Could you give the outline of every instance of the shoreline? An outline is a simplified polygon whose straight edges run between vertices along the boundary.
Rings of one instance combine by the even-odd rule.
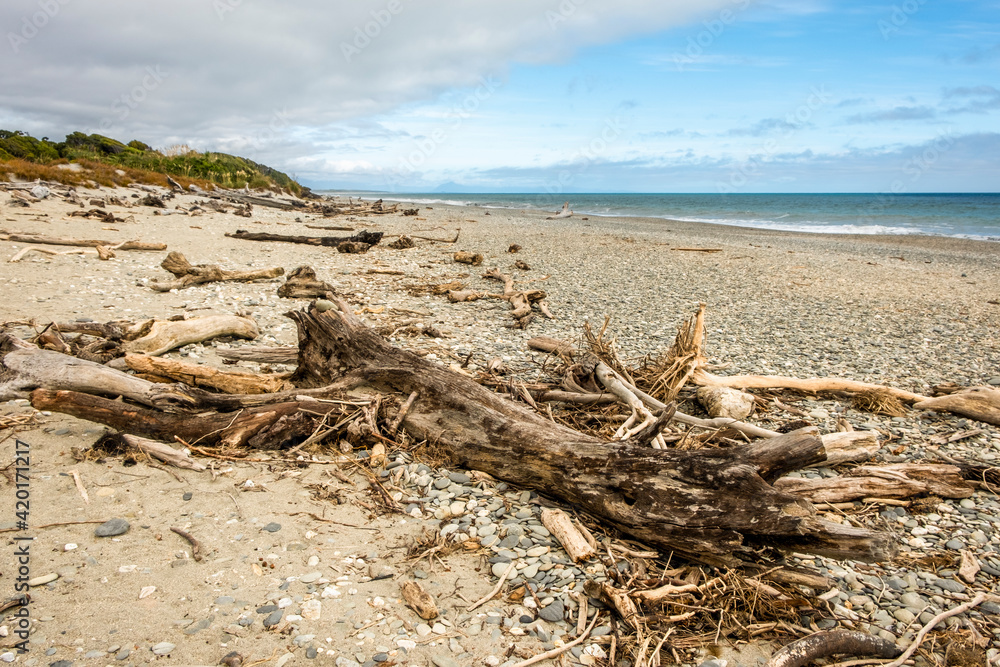
[[[1000,227],[993,233],[980,235],[933,233],[925,230],[892,232],[880,231],[843,231],[835,226],[832,231],[825,231],[823,223],[815,223],[811,229],[801,228],[782,229],[779,221],[761,221],[761,225],[748,224],[743,220],[728,222],[716,220],[684,219],[667,215],[655,215],[600,213],[577,211],[572,219],[580,220],[584,218],[603,219],[659,221],[675,224],[697,224],[744,230],[796,234],[815,234],[825,236],[897,238],[913,236],[965,240],[995,244],[1000,242]],[[505,213],[516,212],[523,215],[551,215],[559,205],[556,200],[563,200],[571,195],[561,195],[548,202],[546,208],[496,205],[487,205],[476,202],[461,203],[448,199],[433,199],[426,196],[408,197],[404,194],[392,193],[373,194],[363,193],[334,193],[319,191],[323,196],[340,197],[349,196],[368,201],[382,199],[388,202],[412,204],[422,207],[447,206]],[[490,193],[469,195],[476,197],[489,197]],[[530,197],[545,197],[545,194],[524,194]],[[974,195],[993,195],[999,193],[970,193]],[[856,193],[844,193],[851,197]],[[508,196],[500,194],[498,198]],[[460,192],[455,197],[461,198]]]

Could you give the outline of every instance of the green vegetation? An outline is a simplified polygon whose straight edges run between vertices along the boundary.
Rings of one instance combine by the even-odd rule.
[[[252,188],[283,189],[299,195],[304,189],[286,174],[247,159],[223,153],[194,151],[185,146],[159,151],[136,139],[126,144],[102,135],[74,132],[66,136],[65,141],[56,143],[45,137],[39,140],[20,131],[0,130],[0,176],[7,172],[26,179],[29,172],[40,178],[76,184],[87,181],[87,173],[60,168],[59,164],[76,163],[92,173],[89,179],[107,185],[118,185],[123,176],[116,171],[122,171],[136,182],[166,184],[166,174],[185,184],[195,183],[203,187],[210,183],[226,188],[238,189],[247,184]]]

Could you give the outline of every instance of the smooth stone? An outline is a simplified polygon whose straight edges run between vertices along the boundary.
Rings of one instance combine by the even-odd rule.
[[[119,661],[123,661],[127,659],[131,654],[131,649],[127,648],[123,648],[115,654],[115,659]]]
[[[96,650],[86,652],[83,657],[86,659],[92,659],[100,657],[104,657],[106,655],[106,651]]]
[[[966,586],[954,580],[937,578],[933,583],[937,587],[950,592],[957,593],[965,592]]]
[[[284,609],[277,609],[272,612],[264,619],[263,624],[265,628],[272,627],[276,625],[280,622],[282,618],[284,613]]]
[[[271,522],[262,527],[262,530],[273,533],[281,530],[281,524],[275,522]]]
[[[965,548],[965,544],[961,541],[957,539],[952,539],[944,543],[946,547],[953,550],[961,550]]]
[[[216,598],[214,602],[217,605],[229,605],[235,603],[235,598],[231,596],[221,596]]]
[[[113,518],[98,526],[95,530],[96,537],[113,537],[123,534],[128,531],[130,527],[130,523],[123,518]]]
[[[459,484],[468,484],[471,480],[470,476],[464,473],[452,473],[448,475],[448,479],[452,482]]]
[[[56,573],[51,573],[30,579],[27,583],[29,587],[34,587],[50,583],[57,580],[60,576]]]
[[[432,656],[432,661],[435,667],[461,667],[458,663],[449,656],[438,655],[436,656]]]
[[[450,486],[451,481],[446,478],[440,478],[435,480],[433,484],[434,488],[439,490],[443,490]]]
[[[311,647],[307,649],[305,654],[307,659],[314,659],[318,656],[318,651],[315,647]]]
[[[540,610],[539,611],[539,617],[550,622],[558,622],[563,620],[565,613],[565,609],[562,600],[557,600]]]
[[[493,564],[492,569],[493,575],[499,578],[506,572],[509,566],[509,562],[500,562]]]
[[[299,579],[300,582],[305,583],[312,583],[314,582],[323,576],[321,572],[317,571],[314,571],[301,576]]]
[[[156,655],[162,656],[164,655],[168,655],[176,648],[175,644],[168,642],[161,642],[151,647],[151,651]]]

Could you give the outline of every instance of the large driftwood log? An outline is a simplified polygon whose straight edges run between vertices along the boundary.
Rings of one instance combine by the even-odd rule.
[[[605,520],[646,543],[678,552],[698,561],[722,564],[763,545],[861,559],[884,559],[892,553],[892,542],[886,535],[823,521],[811,504],[772,487],[772,482],[787,472],[824,460],[823,442],[811,434],[792,433],[738,448],[686,452],[657,450],[627,442],[610,443],[573,431],[502,398],[467,378],[391,345],[364,326],[342,302],[339,310],[296,312],[289,314],[299,326],[300,364],[292,379],[298,386],[324,386],[336,381],[363,381],[376,391],[419,395],[404,418],[403,427],[416,438],[431,441],[455,463],[556,497]]]
[[[987,423],[1000,426],[1000,390],[984,386],[965,389],[948,395],[923,400],[914,404],[913,408],[949,412]]]
[[[181,390],[172,386],[154,383],[110,368],[101,364],[81,359],[54,351],[41,349],[8,335],[0,347],[0,401],[26,397],[33,389],[69,390],[109,396],[121,396],[142,404],[168,410],[181,409],[191,404],[192,400]]]
[[[217,265],[192,265],[183,254],[173,251],[161,262],[161,267],[174,275],[176,279],[172,281],[161,281],[148,283],[152,289],[159,292],[167,292],[174,289],[182,289],[189,286],[213,282],[234,281],[249,281],[274,278],[284,274],[284,269],[280,267],[247,271],[224,270]]]
[[[154,321],[145,335],[128,342],[123,346],[126,352],[147,354],[151,356],[159,356],[173,349],[192,343],[200,342],[222,336],[232,336],[249,339],[253,339],[260,335],[257,324],[249,318],[226,315],[216,315],[177,321]]]
[[[383,232],[362,231],[353,236],[347,237],[306,236],[284,235],[265,233],[251,233],[244,230],[238,230],[234,233],[226,233],[225,236],[232,238],[255,241],[269,241],[295,243],[328,247],[337,247],[341,244],[347,242],[362,243],[370,245],[376,245],[382,240]]]
[[[0,231],[0,240],[5,240],[13,242],[82,247],[113,247],[118,250],[128,251],[132,250],[161,251],[167,248],[167,244],[136,241],[115,242],[111,241],[63,238],[37,234]]]

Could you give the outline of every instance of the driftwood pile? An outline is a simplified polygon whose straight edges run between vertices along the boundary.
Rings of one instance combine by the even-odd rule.
[[[245,459],[252,450],[273,452],[270,460],[295,462],[288,454],[343,441],[380,450],[373,460],[384,460],[386,447],[415,447],[463,467],[530,489],[575,508],[577,521],[547,515],[546,525],[577,559],[605,553],[632,564],[586,592],[618,614],[616,639],[642,657],[652,649],[679,651],[704,643],[703,630],[745,638],[788,632],[803,614],[826,614],[825,602],[811,597],[831,586],[826,578],[788,566],[780,554],[791,551],[863,560],[892,559],[894,538],[842,515],[870,504],[927,495],[960,499],[996,476],[978,466],[935,463],[861,467],[840,477],[815,481],[783,477],[786,473],[813,465],[830,465],[871,458],[879,443],[871,434],[820,434],[812,427],[781,433],[726,417],[704,419],[679,412],[674,401],[686,381],[705,381],[697,322],[703,322],[702,311],[679,335],[671,356],[639,369],[624,369],[604,333],[586,330],[586,350],[552,339],[533,339],[532,346],[553,353],[562,377],[557,385],[527,387],[485,372],[476,380],[393,346],[358,320],[346,304],[317,301],[312,308],[288,314],[298,326],[300,344],[293,357],[285,350],[246,351],[228,356],[296,363],[293,373],[266,374],[226,371],[155,357],[174,346],[219,335],[255,337],[257,327],[247,318],[202,318],[173,322],[50,325],[30,343],[5,334],[0,349],[0,400],[28,396],[36,409],[62,412],[110,426],[122,435],[100,445],[196,470],[204,468],[192,455]],[[307,266],[293,272],[306,283],[317,282]],[[842,512],[836,522],[819,510],[833,506]],[[721,609],[732,622],[723,629],[716,612]],[[674,566],[654,565],[662,555]]]

